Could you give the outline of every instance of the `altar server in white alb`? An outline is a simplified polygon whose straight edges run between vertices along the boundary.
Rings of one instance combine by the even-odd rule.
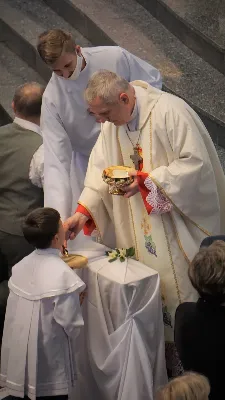
[[[204,237],[224,231],[225,217],[225,178],[215,148],[205,127],[196,113],[181,99],[152,87],[142,80],[130,83],[110,71],[102,71],[95,74],[89,82],[85,95],[91,111],[101,116],[106,121],[101,127],[101,133],[90,157],[85,183],[85,188],[80,196],[78,212],[65,223],[65,229],[70,231],[73,238],[83,226],[89,235],[95,227],[103,243],[111,247],[128,248],[135,246],[136,258],[145,264],[159,272],[162,288],[165,330],[168,352],[173,348],[174,313],[178,305],[185,301],[196,301],[197,294],[190,283],[187,272],[189,264],[197,252]],[[110,195],[108,186],[102,179],[102,172],[108,166],[133,166],[134,182],[125,189],[124,196]]]
[[[48,208],[40,208],[31,212],[25,220],[23,228],[24,235],[28,242],[35,246],[36,250],[13,267],[12,276],[9,282],[10,291],[7,306],[1,354],[0,385],[7,388],[8,393],[13,396],[22,398],[26,395],[31,399],[42,398],[46,396],[52,396],[60,400],[66,400],[76,381],[76,368],[74,356],[75,341],[83,324],[79,300],[79,293],[83,290],[85,285],[79,278],[60,258],[60,253],[65,237],[60,215],[56,210]]]
[[[38,40],[37,49],[41,57],[53,72],[52,76],[44,93],[42,107],[41,128],[43,135],[45,154],[45,205],[57,209],[60,213],[63,220],[70,216],[76,207],[76,203],[83,188],[83,183],[90,154],[100,132],[100,125],[87,107],[83,95],[89,79],[93,73],[103,68],[115,72],[129,81],[141,79],[158,88],[162,86],[160,72],[148,63],[119,47],[106,47],[80,48],[69,34],[57,29],[42,33]]]

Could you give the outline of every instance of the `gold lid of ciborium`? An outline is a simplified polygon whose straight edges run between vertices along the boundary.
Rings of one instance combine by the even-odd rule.
[[[109,185],[109,193],[115,195],[122,195],[123,197],[124,193],[123,188],[128,185],[129,185],[134,181],[133,177],[130,177],[129,174],[133,169],[133,168],[125,166],[112,166],[105,169],[104,170],[102,175],[103,181]]]

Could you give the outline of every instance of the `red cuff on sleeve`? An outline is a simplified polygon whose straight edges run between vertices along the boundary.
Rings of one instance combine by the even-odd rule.
[[[151,213],[152,209],[153,209],[149,203],[147,203],[146,198],[148,195],[149,191],[144,184],[145,179],[148,177],[148,173],[143,173],[145,172],[138,171],[137,174],[137,178],[140,192],[146,209],[149,215]]]
[[[96,226],[90,214],[84,206],[80,205],[79,204],[75,212],[79,212],[81,213],[87,217],[89,218],[85,225],[83,229],[84,234],[88,236],[91,236],[92,232],[96,229]]]

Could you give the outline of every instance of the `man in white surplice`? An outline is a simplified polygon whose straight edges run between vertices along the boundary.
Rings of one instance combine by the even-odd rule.
[[[224,232],[225,179],[213,144],[205,127],[197,115],[183,100],[154,88],[144,81],[135,81],[130,84],[122,78],[111,72],[103,70],[93,75],[85,92],[86,100],[91,111],[101,116],[106,122],[101,125],[101,133],[91,154],[83,192],[80,197],[77,212],[64,224],[72,239],[83,227],[87,234],[97,229],[100,240],[111,248],[118,247],[128,248],[134,245],[136,252],[136,258],[145,264],[158,271],[161,277],[165,332],[169,351],[173,345],[173,334],[174,316],[176,308],[183,301],[194,301],[198,298],[187,276],[188,265],[199,248],[202,239],[208,235]],[[135,161],[134,182],[126,188],[124,196],[114,196],[109,194],[108,186],[102,179],[102,171],[109,166],[134,166],[132,159]]]
[[[78,276],[60,259],[60,250],[64,242],[65,236],[59,213],[55,209],[41,208],[33,211],[26,217],[23,229],[24,237],[37,249],[13,267],[12,276],[9,282],[10,295],[8,299],[2,344],[1,357],[0,385],[6,387],[10,395],[23,398],[26,394],[30,399],[40,398],[47,396],[52,396],[59,400],[66,400],[76,381],[76,369],[74,355],[76,340],[83,322],[80,308],[79,295],[85,286]]]
[[[69,217],[74,210],[83,186],[84,179],[90,154],[100,132],[100,125],[92,114],[87,109],[83,96],[83,92],[92,74],[102,68],[116,72],[129,81],[141,79],[160,89],[162,85],[160,72],[149,64],[119,47],[105,47],[81,48],[77,45],[70,35],[60,30],[55,29],[43,33],[39,38],[37,48],[42,59],[52,69],[53,73],[43,96],[41,126],[43,136],[45,156],[45,205],[57,209],[64,220]]]

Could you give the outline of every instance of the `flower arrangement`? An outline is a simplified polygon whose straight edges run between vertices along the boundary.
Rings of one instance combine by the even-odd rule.
[[[113,262],[118,259],[121,261],[119,262],[124,262],[126,258],[130,258],[134,257],[135,253],[135,251],[134,247],[132,247],[128,249],[120,248],[115,248],[115,250],[107,251],[106,254],[109,258],[108,262]]]

